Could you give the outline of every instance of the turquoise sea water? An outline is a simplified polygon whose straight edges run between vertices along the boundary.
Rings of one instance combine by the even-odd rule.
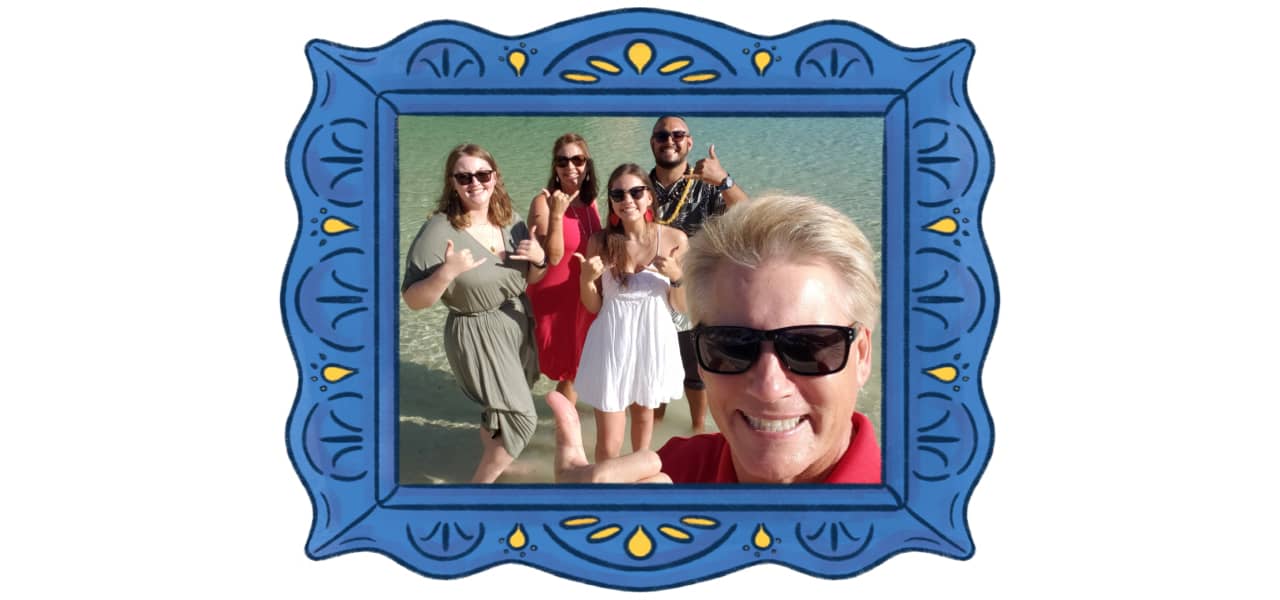
[[[706,156],[710,143],[734,180],[752,196],[776,193],[816,197],[851,216],[876,248],[881,248],[883,119],[879,118],[805,117],[691,117],[687,120],[695,140],[690,162]],[[602,183],[614,166],[631,161],[647,169],[654,165],[647,141],[654,119],[633,117],[402,116],[398,122],[399,234],[399,262],[401,275],[408,246],[435,206],[443,187],[443,161],[452,147],[468,142],[480,144],[493,154],[520,218],[526,218],[530,201],[548,180],[553,140],[565,132],[577,132],[587,140]],[[478,407],[464,397],[452,379],[440,339],[447,310],[440,304],[422,311],[411,311],[400,303],[400,481],[405,484],[467,482],[480,457]],[[542,399],[555,385],[544,377],[533,388],[540,417],[536,438],[499,483],[551,482],[555,421]],[[665,420],[656,428],[652,447],[658,448],[672,435],[689,435],[688,402],[672,401]],[[858,400],[858,410],[868,415],[880,433],[881,372],[877,367]],[[584,442],[589,457],[595,434],[590,407],[580,403]],[[874,360],[879,364],[880,346],[877,334]]]

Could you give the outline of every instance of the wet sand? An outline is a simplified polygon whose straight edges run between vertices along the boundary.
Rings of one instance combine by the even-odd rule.
[[[566,131],[576,131],[589,139],[598,175],[604,178],[614,165],[629,161],[648,166],[653,159],[647,143],[652,117],[584,116],[485,116],[465,117],[449,116],[405,116],[397,120],[399,213],[399,265],[404,266],[406,254],[419,228],[435,207],[443,183],[442,160],[460,142],[475,142],[489,149],[500,163],[503,180],[520,218],[527,216],[529,202],[547,180],[552,140]],[[875,117],[728,118],[699,116],[693,124],[701,141],[695,159],[713,142],[730,169],[753,195],[769,192],[812,195],[843,211],[861,225],[875,248],[881,247],[883,118]],[[479,407],[463,396],[449,372],[441,335],[447,312],[442,302],[423,311],[411,311],[401,302],[399,316],[400,404],[399,471],[402,484],[468,483],[480,456]],[[555,446],[554,422],[544,397],[555,385],[544,377],[534,387],[535,404],[540,418],[534,439],[499,483],[551,483]],[[658,448],[671,437],[692,434],[688,403],[682,399],[670,403],[665,420],[657,425],[652,446]],[[875,369],[859,407],[880,431],[880,370]],[[583,440],[588,458],[594,453],[595,427],[591,407],[579,403]],[[783,139],[810,152],[780,154],[773,147],[757,143],[762,139]],[[796,177],[796,173],[823,173],[822,177]],[[877,366],[880,358],[878,331],[875,354]],[[630,452],[628,435],[622,451]],[[716,430],[708,416],[708,431]]]
[[[400,482],[407,485],[468,483],[480,458],[481,450],[478,406],[462,395],[450,373],[411,362],[402,362],[399,432]],[[554,483],[555,425],[550,408],[545,403],[546,394],[554,388],[554,382],[542,377],[533,388],[539,420],[535,434],[524,452],[498,480],[497,484]],[[655,423],[652,448],[657,450],[672,437],[686,437],[693,434],[688,401],[682,398],[669,403],[664,420]],[[585,452],[590,460],[595,445],[595,428],[593,408],[579,401],[578,409]],[[866,414],[879,431],[881,410],[877,401],[866,407],[860,401],[858,409]],[[717,432],[714,421],[707,415],[706,432]],[[631,452],[629,434],[623,444],[623,454]]]
[[[478,406],[461,394],[450,374],[411,363],[401,363],[400,457],[400,480],[402,484],[467,483],[480,459],[481,449]],[[554,483],[555,423],[550,409],[545,402],[546,394],[554,389],[554,383],[543,376],[533,388],[539,420],[536,432],[524,452],[498,480],[498,484]],[[682,398],[668,404],[664,419],[655,423],[652,448],[657,449],[673,436],[692,436],[692,421],[687,400]],[[578,406],[584,448],[590,460],[596,439],[593,408],[579,401]],[[631,452],[629,430],[623,446],[623,454]],[[706,432],[718,431],[708,415]]]

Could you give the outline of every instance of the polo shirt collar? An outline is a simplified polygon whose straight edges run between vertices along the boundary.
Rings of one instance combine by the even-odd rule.
[[[881,482],[881,462],[879,458],[879,448],[876,442],[869,419],[861,413],[855,411],[853,418],[853,427],[850,443],[844,454],[822,483],[842,483],[849,484]],[[734,483],[738,482],[730,451],[726,439],[722,437],[719,458],[714,483]]]

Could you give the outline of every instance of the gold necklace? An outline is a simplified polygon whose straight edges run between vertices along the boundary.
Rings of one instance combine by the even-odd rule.
[[[677,217],[686,200],[692,186],[692,183],[688,181],[688,177],[691,172],[691,168],[687,164],[685,174],[675,183],[677,184],[681,181],[685,181],[685,186],[680,197],[678,202],[673,211],[666,219],[657,220],[658,224],[668,225],[674,221]]]
[[[487,247],[492,254],[497,255],[500,247],[505,248],[505,244],[503,242],[501,229],[491,223],[486,222],[483,236],[476,233],[479,233],[471,229],[468,230],[472,237],[482,245]],[[494,231],[496,228],[497,232],[496,235]],[[496,236],[496,242],[494,240]]]
[[[502,230],[494,225],[490,224],[490,238],[497,238],[494,243],[490,245],[490,252],[497,255],[500,248],[505,248],[505,244],[503,242]]]

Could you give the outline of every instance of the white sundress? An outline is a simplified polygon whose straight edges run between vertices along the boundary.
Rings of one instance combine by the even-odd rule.
[[[602,277],[602,306],[586,337],[575,384],[580,399],[597,409],[606,412],[620,412],[633,403],[648,408],[656,408],[683,395],[684,368],[681,360],[678,339],[667,298],[670,282],[666,277],[652,270],[644,270],[629,276],[624,289],[608,270]]]

